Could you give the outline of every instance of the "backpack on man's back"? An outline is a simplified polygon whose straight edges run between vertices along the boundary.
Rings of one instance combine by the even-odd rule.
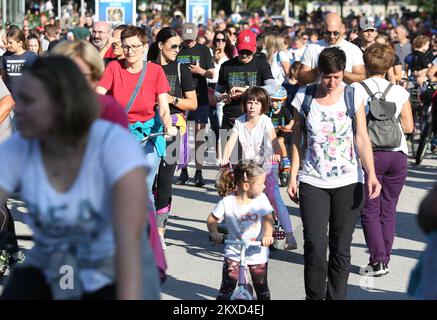
[[[399,120],[396,116],[396,104],[393,102],[386,101],[386,96],[393,84],[389,84],[383,94],[377,99],[376,94],[380,92],[372,93],[368,86],[363,82],[359,82],[364,88],[370,97],[371,100],[368,103],[369,107],[369,111],[366,118],[369,137],[371,141],[373,150],[387,150],[400,147],[403,135],[399,125]]]

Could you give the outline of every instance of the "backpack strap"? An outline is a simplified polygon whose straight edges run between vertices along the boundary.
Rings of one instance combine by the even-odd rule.
[[[344,97],[348,116],[351,118],[352,122],[352,128],[354,133],[356,132],[355,119],[355,110],[354,91],[354,87],[350,86],[345,86],[344,91]]]
[[[389,91],[393,85],[394,84],[390,83],[389,84],[383,94],[380,98],[380,100],[385,101],[386,96]]]
[[[303,139],[301,143],[304,145],[307,133],[306,122],[307,117],[309,113],[311,104],[316,92],[317,86],[318,85],[308,85],[305,90],[305,94],[304,99],[301,106],[301,123],[302,137]]]
[[[371,91],[369,87],[362,81],[358,83],[363,86],[367,93],[371,98],[372,99],[374,99],[374,95]]]
[[[305,96],[303,102],[301,106],[301,113],[306,116],[307,116],[310,110],[310,106],[315,95],[317,85],[309,85],[308,87],[307,85],[305,92]]]
[[[139,78],[135,88],[132,94],[128,103],[125,108],[126,114],[128,114],[133,104],[140,89],[142,85],[143,80],[147,69],[147,63],[145,60],[143,63],[143,67]]]

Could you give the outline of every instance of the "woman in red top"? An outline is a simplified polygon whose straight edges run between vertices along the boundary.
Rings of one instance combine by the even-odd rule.
[[[177,135],[177,129],[172,124],[169,109],[167,94],[170,90],[170,87],[162,67],[153,63],[145,63],[144,58],[145,47],[148,41],[145,31],[139,27],[130,26],[120,34],[125,60],[113,61],[109,63],[96,89],[97,93],[105,94],[109,92],[122,106],[126,108],[133,94],[141,75],[143,68],[146,68],[144,78],[128,113],[129,129],[137,140],[141,140],[147,135],[164,130],[170,136]],[[149,166],[151,170],[147,177],[148,190],[152,190],[153,181],[158,169],[160,161],[165,155],[165,139],[161,136],[149,140],[144,149]],[[159,105],[156,111],[155,105]]]

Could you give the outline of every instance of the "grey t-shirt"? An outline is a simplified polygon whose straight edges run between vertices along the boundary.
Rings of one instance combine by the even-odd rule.
[[[412,47],[410,42],[408,40],[408,42],[403,45],[402,45],[399,43],[395,43],[394,47],[395,51],[395,53],[399,58],[402,63],[402,68],[404,71],[405,67],[405,63],[404,61],[406,56],[412,53]]]
[[[53,286],[60,271],[59,266],[64,265],[63,260],[77,263],[74,279],[78,282],[81,292],[93,292],[115,282],[114,257],[116,248],[112,217],[112,188],[116,182],[134,168],[147,166],[143,151],[126,129],[103,120],[96,120],[91,128],[83,160],[78,175],[69,190],[65,192],[59,192],[50,183],[44,165],[39,140],[29,140],[16,133],[0,147],[0,187],[10,193],[20,187],[22,199],[27,203],[30,212],[25,217],[27,223],[34,232],[35,245],[28,254],[23,265],[36,267],[43,271],[48,283],[52,284],[52,291],[57,288]],[[144,299],[159,299],[159,278],[152,251],[145,236],[142,249],[143,257]]]

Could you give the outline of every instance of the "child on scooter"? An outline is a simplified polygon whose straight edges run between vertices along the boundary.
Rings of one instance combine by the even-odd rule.
[[[221,170],[217,185],[218,191],[222,198],[208,217],[207,224],[212,240],[216,243],[221,243],[224,236],[217,231],[217,224],[220,219],[224,218],[228,229],[228,240],[261,241],[263,247],[249,247],[246,251],[246,262],[250,271],[254,287],[258,300],[270,300],[270,293],[267,282],[267,268],[269,252],[268,248],[273,242],[273,218],[271,214],[273,209],[264,192],[266,175],[264,170],[252,162],[237,164],[233,170],[231,166]],[[240,248],[230,245],[226,245],[222,276],[222,282],[217,300],[229,300],[237,284],[239,272]]]
[[[278,180],[278,170],[280,158],[280,151],[274,127],[270,118],[265,114],[270,108],[270,99],[266,90],[260,87],[251,87],[245,92],[242,98],[242,107],[245,112],[245,114],[236,119],[234,126],[223,151],[222,164],[227,164],[230,160],[231,155],[237,140],[241,143],[242,155],[239,155],[239,160],[252,160],[257,164],[262,166],[266,172],[266,195],[272,205],[285,232],[286,239],[284,249],[289,250],[297,249],[297,243],[293,233],[289,214],[280,194]],[[277,154],[274,154],[273,149],[274,148]]]

